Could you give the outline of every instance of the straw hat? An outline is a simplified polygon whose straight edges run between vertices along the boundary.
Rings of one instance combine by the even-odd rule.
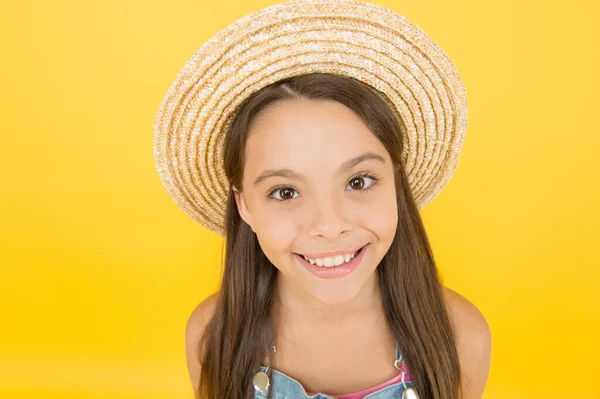
[[[247,96],[276,81],[296,75],[315,72],[333,73],[352,77],[368,84],[386,94],[407,128],[402,155],[409,181],[417,205],[420,210],[441,192],[456,168],[467,124],[466,93],[456,68],[443,50],[417,26],[392,10],[370,3],[351,0],[292,0],[273,5],[245,16],[223,29],[203,44],[185,64],[168,90],[159,108],[154,127],[154,156],[160,179],[175,202],[193,219],[217,234],[224,235],[225,210],[229,186],[223,167],[223,138],[236,108]]]

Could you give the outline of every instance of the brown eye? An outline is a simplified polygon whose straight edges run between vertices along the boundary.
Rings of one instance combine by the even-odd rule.
[[[364,180],[360,177],[358,177],[351,180],[350,184],[352,188],[358,190],[362,189],[364,185]]]
[[[282,199],[285,200],[292,199],[293,197],[293,190],[288,188],[283,188],[279,190],[279,193]]]
[[[268,194],[268,197],[276,200],[279,202],[285,202],[291,199],[295,199],[294,195],[296,192],[296,190],[290,187],[286,187],[282,186],[281,187],[275,188],[271,190]]]
[[[375,175],[367,174],[363,174],[352,178],[347,185],[351,187],[351,191],[356,191],[367,192],[377,183],[378,179]],[[372,181],[365,186],[365,179]]]

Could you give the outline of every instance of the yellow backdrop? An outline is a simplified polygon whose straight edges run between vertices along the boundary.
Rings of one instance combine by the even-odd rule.
[[[160,102],[182,65],[205,40],[241,16],[275,3],[271,1],[25,1],[2,2],[0,8],[1,82],[0,212],[0,398],[174,399],[192,398],[185,364],[184,327],[191,309],[219,286],[221,238],[192,221],[175,205],[161,185],[153,163],[153,121]],[[399,1],[372,1],[396,10],[422,27],[453,58],[468,91],[469,121],[459,168],[447,188],[422,213],[446,285],[470,299],[485,314],[493,335],[492,367],[484,399],[599,398],[600,256],[598,251],[600,158],[598,14],[598,2],[439,0]]]

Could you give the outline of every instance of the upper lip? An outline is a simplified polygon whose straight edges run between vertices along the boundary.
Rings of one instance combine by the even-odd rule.
[[[345,249],[333,251],[326,252],[308,253],[303,253],[299,254],[302,255],[308,258],[318,258],[333,257],[339,255],[352,254],[354,253],[366,245],[366,244],[358,246],[350,247],[349,247]]]

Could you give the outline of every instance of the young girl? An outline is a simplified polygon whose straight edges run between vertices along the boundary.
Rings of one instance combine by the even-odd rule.
[[[196,398],[363,398],[480,399],[489,373],[490,333],[485,319],[472,303],[442,285],[418,210],[439,193],[454,171],[464,132],[466,107],[460,83],[448,61],[437,61],[441,74],[426,57],[440,56],[439,48],[422,46],[419,61],[431,80],[420,90],[408,71],[423,79],[423,73],[385,59],[391,52],[367,26],[396,31],[397,52],[403,39],[420,30],[390,11],[374,5],[349,1],[293,1],[270,7],[237,22],[208,42],[185,67],[163,101],[156,125],[156,158],[160,176],[176,202],[199,223],[226,237],[225,265],[221,289],[197,306],[186,325],[186,343],[188,367]],[[337,38],[363,51],[368,46],[379,51],[380,66],[361,58],[362,70],[350,68],[350,53],[326,46]],[[278,39],[289,51],[276,62],[268,62],[268,54],[275,53]],[[314,51],[309,63],[294,71],[309,48]],[[319,47],[310,47],[302,38],[323,39]],[[227,64],[244,56],[247,63]],[[391,76],[389,67],[405,74]],[[334,59],[338,69],[326,67]],[[257,30],[258,20],[268,22]],[[371,37],[358,34],[369,30]]]

